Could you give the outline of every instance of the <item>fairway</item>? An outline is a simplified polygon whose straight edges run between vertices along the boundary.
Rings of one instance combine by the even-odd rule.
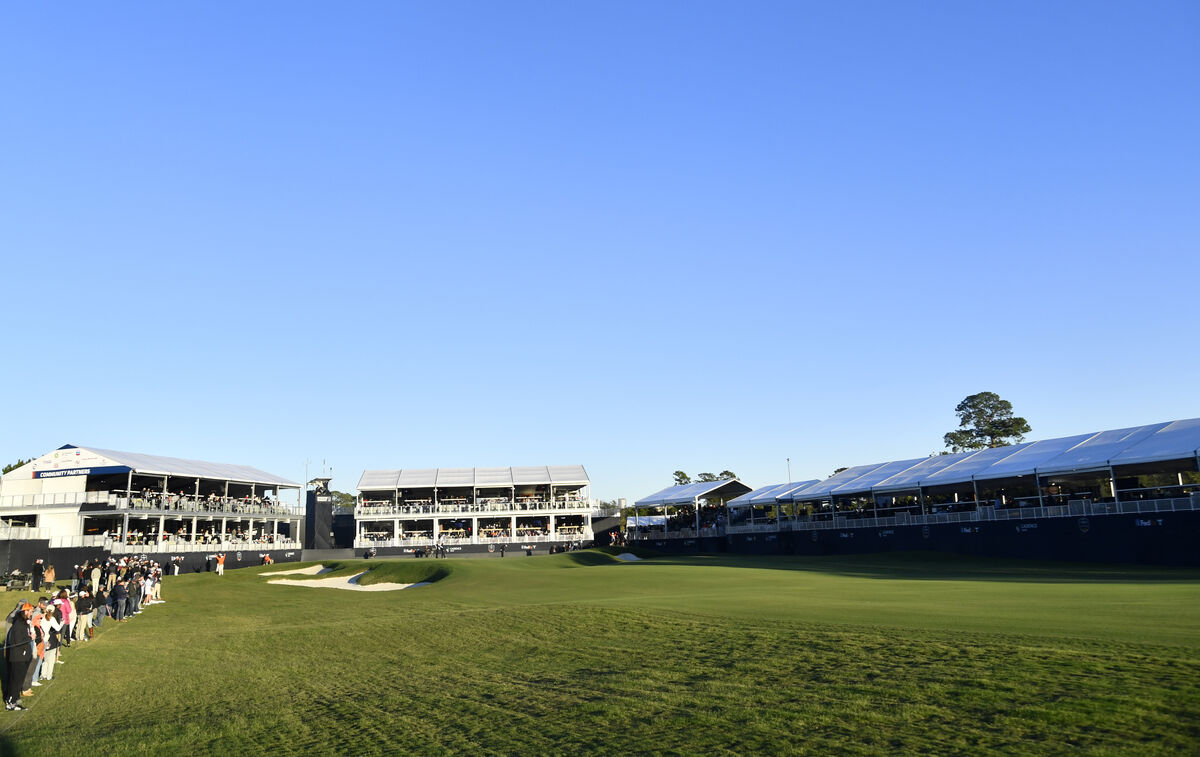
[[[0,753],[33,754],[73,732],[82,747],[105,753],[509,754],[578,753],[632,754],[1029,753],[1195,754],[1200,748],[1200,572],[1121,567],[1053,565],[920,555],[869,555],[852,558],[658,557],[623,564],[604,552],[589,551],[531,558],[329,562],[321,579],[373,569],[358,582],[431,583],[402,591],[356,592],[268,583],[262,574],[296,564],[167,578],[160,604],[118,628],[107,620],[94,641],[68,649],[55,681],[37,690],[27,712],[0,714]]]

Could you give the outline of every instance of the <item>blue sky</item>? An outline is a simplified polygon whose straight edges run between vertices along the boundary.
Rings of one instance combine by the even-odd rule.
[[[0,458],[30,457],[68,443],[254,465],[299,481],[307,459],[333,467],[336,487],[352,491],[363,469],[584,463],[597,496],[637,498],[670,483],[670,472],[734,470],[753,487],[792,478],[822,478],[838,467],[935,453],[962,397],[986,389],[1012,401],[1040,438],[1198,416],[1195,283],[1200,273],[1200,98],[1200,5],[1193,2],[382,3],[208,2],[42,8],[13,4],[0,11],[0,228],[7,335],[0,388],[7,399]]]

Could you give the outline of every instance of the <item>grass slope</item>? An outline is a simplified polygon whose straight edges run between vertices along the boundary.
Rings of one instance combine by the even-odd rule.
[[[1200,745],[1200,572],[1035,564],[905,555],[846,558],[660,557],[623,564],[603,552],[474,560],[347,561],[336,567],[348,576],[369,568],[362,581],[436,582],[401,592],[357,593],[267,584],[257,568],[168,579],[163,604],[69,652],[55,682],[38,690],[29,712],[0,714],[0,750],[31,755],[72,728],[101,752],[165,754],[294,752],[319,754],[582,752],[597,753],[976,753],[1198,753]]]

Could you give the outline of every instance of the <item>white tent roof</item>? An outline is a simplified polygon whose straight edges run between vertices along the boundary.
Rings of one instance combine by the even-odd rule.
[[[564,486],[573,485],[588,485],[590,481],[582,465],[497,468],[398,469],[394,470],[365,470],[357,487],[358,491],[420,488],[505,488],[513,486],[551,484]]]
[[[135,474],[161,475],[211,479],[248,483],[299,488],[300,484],[246,465],[220,463],[104,449],[95,447],[81,447],[74,445],[66,445],[59,450],[76,449],[93,453],[122,466],[132,469]]]

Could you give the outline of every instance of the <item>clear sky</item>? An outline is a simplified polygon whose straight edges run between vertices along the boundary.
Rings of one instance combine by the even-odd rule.
[[[2,459],[40,455],[64,443],[248,464],[300,481],[306,459],[334,468],[336,488],[352,491],[363,469],[585,464],[596,496],[637,498],[669,484],[671,471],[735,471],[752,487],[794,478],[822,478],[838,467],[935,453],[962,397],[986,389],[1012,401],[1040,438],[1199,416],[1196,287],[1200,272],[1200,4],[1195,2],[879,2],[358,2],[7,4],[0,12],[0,246],[3,256]]]

